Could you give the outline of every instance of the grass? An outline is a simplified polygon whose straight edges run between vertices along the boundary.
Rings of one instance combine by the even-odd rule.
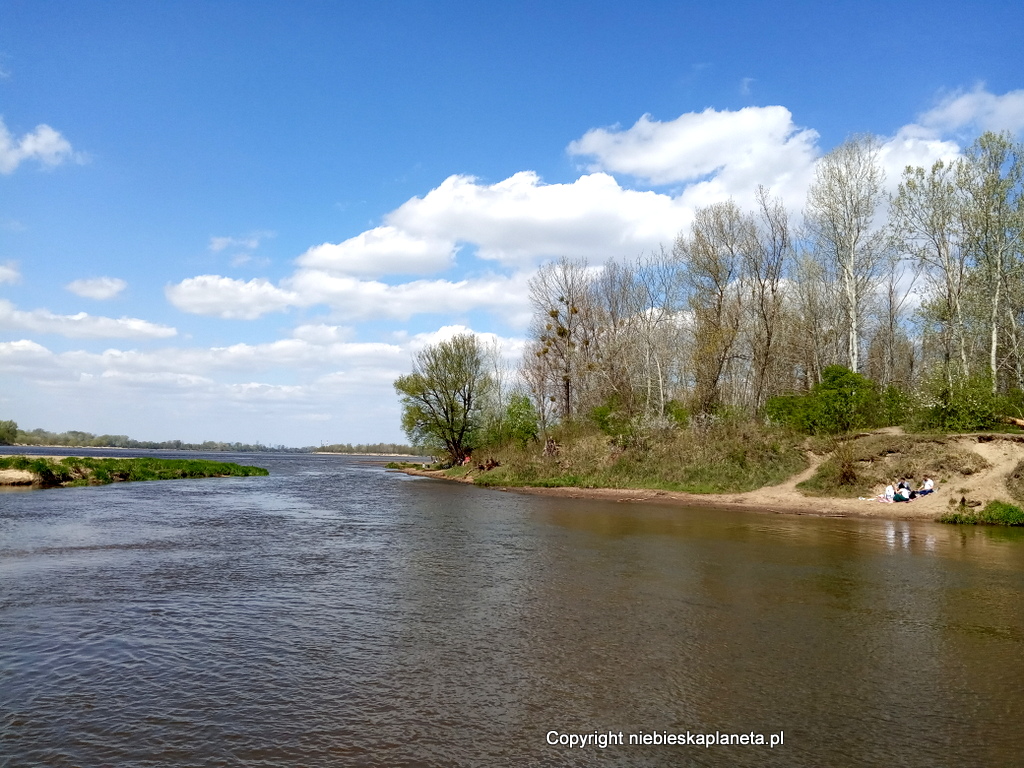
[[[235,476],[265,476],[270,474],[263,468],[232,463],[192,459],[120,458],[68,457],[60,460],[21,456],[0,457],[0,469],[21,469],[31,471],[38,479],[38,484],[44,486],[71,486],[100,485],[123,481],[136,481]]]
[[[555,438],[560,446],[556,456],[541,456],[536,445],[520,450],[508,448],[494,456],[501,464],[496,469],[474,475],[475,484],[490,486],[510,486],[651,489],[705,494],[742,492],[781,482],[807,466],[799,437],[771,432],[754,423],[726,422],[707,427],[679,431],[669,430],[648,434],[624,447],[600,432],[584,430]]]
[[[977,511],[964,507],[960,507],[937,518],[938,522],[954,524],[1016,526],[1024,526],[1024,509],[1018,506],[995,500],[989,502],[982,510]]]
[[[926,474],[943,483],[950,482],[956,477],[969,476],[989,466],[981,456],[956,446],[953,440],[934,435],[899,435],[878,434],[833,440],[830,445],[819,446],[823,450],[831,450],[833,455],[821,465],[812,477],[797,486],[805,495],[825,497],[854,498],[873,494],[876,487],[896,478],[911,478],[920,481]]]

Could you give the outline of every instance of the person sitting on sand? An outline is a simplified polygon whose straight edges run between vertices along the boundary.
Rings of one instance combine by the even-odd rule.
[[[891,503],[894,501],[895,491],[893,484],[890,482],[886,487],[884,491],[876,497],[877,501],[885,503]]]
[[[904,481],[903,481],[898,484],[898,489],[895,493],[893,500],[895,502],[909,502],[913,497],[913,493],[909,488],[908,484]]]
[[[924,482],[922,486],[917,492],[918,495],[926,495],[932,493],[934,490],[934,483],[930,476],[926,475]]]

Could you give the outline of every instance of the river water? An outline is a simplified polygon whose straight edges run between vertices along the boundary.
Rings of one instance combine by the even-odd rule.
[[[268,467],[271,477],[155,482],[0,494],[0,766],[855,766],[1008,766],[1024,764],[1024,535],[1019,531],[844,519],[828,519],[540,497],[397,475],[366,458],[300,455],[237,455],[227,459]],[[781,744],[642,744],[643,737],[686,741],[687,735],[781,740]],[[583,748],[564,745],[571,734],[592,736]]]

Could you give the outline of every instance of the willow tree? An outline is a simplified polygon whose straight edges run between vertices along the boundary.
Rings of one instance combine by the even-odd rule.
[[[402,426],[410,441],[415,445],[447,454],[453,463],[461,463],[477,445],[482,425],[482,409],[492,385],[486,350],[474,334],[462,334],[425,348],[415,355],[412,373],[397,378],[394,384],[402,403]]]

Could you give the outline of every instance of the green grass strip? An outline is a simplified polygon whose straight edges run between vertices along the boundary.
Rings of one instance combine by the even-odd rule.
[[[67,457],[61,460],[21,456],[0,457],[0,469],[25,469],[36,475],[39,484],[45,486],[69,485],[73,486],[106,484],[114,482],[238,476],[266,476],[270,473],[264,468],[233,463],[193,459]]]

